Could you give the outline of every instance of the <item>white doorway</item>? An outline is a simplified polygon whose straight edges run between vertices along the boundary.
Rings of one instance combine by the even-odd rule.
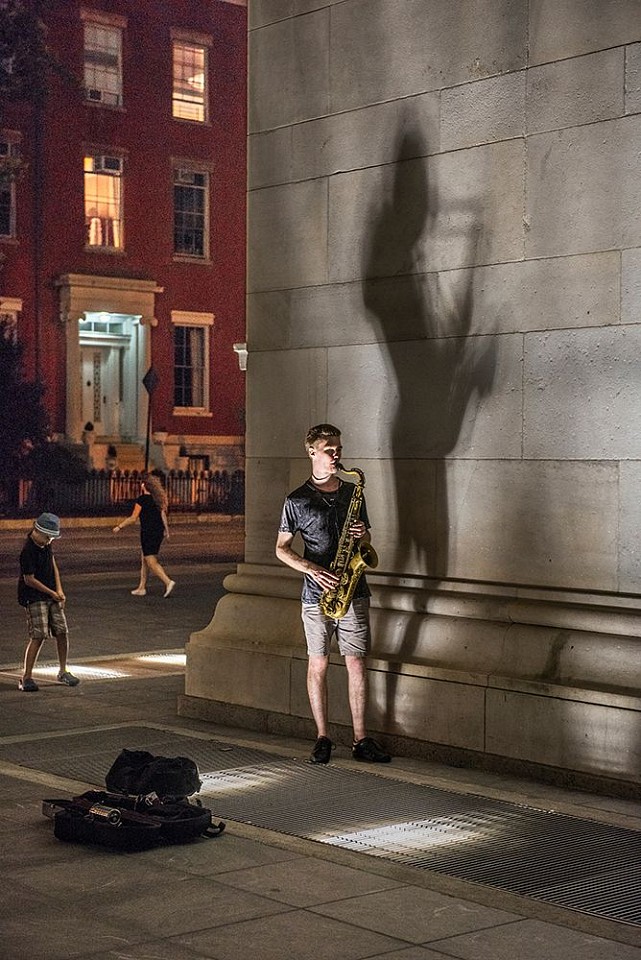
[[[81,346],[82,406],[82,414],[83,422],[92,422],[96,435],[120,436],[120,411],[122,391],[121,376],[120,349],[116,347],[93,346]]]
[[[111,441],[134,440],[140,435],[139,408],[141,345],[141,329],[138,316],[101,312],[86,312],[79,325],[82,422],[93,424],[96,437],[103,437]]]

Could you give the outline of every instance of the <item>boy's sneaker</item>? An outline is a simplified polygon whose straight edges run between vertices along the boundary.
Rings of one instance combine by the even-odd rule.
[[[68,671],[65,671],[58,674],[57,678],[58,682],[60,682],[68,686],[73,687],[79,684],[80,680]]]
[[[19,681],[18,688],[20,691],[27,692],[37,692],[39,688],[36,682],[30,678],[22,679]]]
[[[352,757],[356,760],[374,763],[389,763],[392,757],[384,751],[372,737],[366,737],[353,744],[352,751]]]

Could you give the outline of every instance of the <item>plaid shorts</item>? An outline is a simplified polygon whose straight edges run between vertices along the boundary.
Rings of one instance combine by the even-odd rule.
[[[49,635],[56,637],[68,634],[67,622],[63,607],[59,602],[51,600],[29,602],[25,609],[26,613],[30,640],[45,640]]]
[[[322,614],[319,604],[302,603],[302,617],[307,644],[308,656],[329,656],[331,640],[336,633],[339,650],[342,656],[367,657],[370,644],[369,598],[360,598],[353,600],[345,616],[336,621]]]

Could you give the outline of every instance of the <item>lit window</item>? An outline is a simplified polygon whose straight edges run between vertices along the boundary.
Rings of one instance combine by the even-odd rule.
[[[84,25],[84,75],[85,93],[87,100],[112,106],[120,106],[122,102],[122,32],[120,28],[97,22],[86,21]]]
[[[97,154],[84,156],[84,188],[86,243],[89,247],[97,247],[105,249],[123,249],[122,196],[122,170],[123,162],[121,157]]]
[[[0,237],[7,238],[16,238],[16,199],[15,178],[21,162],[19,143],[5,136],[0,138]]]
[[[208,386],[209,382],[209,351],[210,331],[214,318],[212,314],[190,313],[179,311],[172,311],[172,321],[174,325],[174,414],[206,413],[209,406]]]
[[[206,172],[181,168],[174,171],[174,254],[202,258],[208,256],[208,210],[209,178]]]
[[[207,120],[207,47],[183,41],[173,41],[173,68],[172,113],[174,118],[203,122]]]

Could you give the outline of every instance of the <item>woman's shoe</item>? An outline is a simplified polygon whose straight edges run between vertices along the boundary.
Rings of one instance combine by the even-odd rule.
[[[131,591],[131,595],[136,596],[145,596],[147,591],[146,592],[146,588],[137,588]]]
[[[165,598],[169,597],[173,590],[176,584],[174,580],[170,580],[166,588],[165,592],[163,596]]]

